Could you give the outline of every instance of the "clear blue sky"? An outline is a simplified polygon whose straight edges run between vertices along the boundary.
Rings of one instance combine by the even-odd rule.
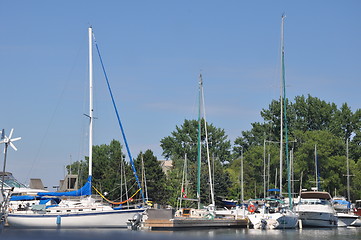
[[[160,139],[167,136],[186,119],[195,119],[197,115],[198,74],[203,73],[207,120],[217,127],[223,128],[231,141],[241,135],[241,131],[249,130],[252,122],[261,121],[260,111],[279,96],[280,88],[280,26],[282,13],[286,12],[285,38],[287,96],[292,99],[297,95],[308,94],[338,105],[347,102],[353,111],[360,108],[361,68],[361,2],[357,0],[341,1],[324,0],[314,1],[212,1],[208,0],[192,1],[94,1],[86,0],[68,1],[22,1],[15,0],[0,2],[0,58],[1,104],[0,127],[8,132],[15,127],[14,137],[22,136],[22,140],[17,142],[18,151],[9,150],[7,170],[12,172],[22,182],[28,183],[30,178],[42,178],[45,185],[51,189],[65,175],[64,166],[72,161],[81,160],[87,153],[87,119],[82,114],[88,112],[87,27],[92,24],[104,60],[132,152],[135,158],[140,151],[150,149],[161,159]],[[108,144],[113,139],[120,139],[120,133],[97,58],[95,58],[95,129],[94,144]]]

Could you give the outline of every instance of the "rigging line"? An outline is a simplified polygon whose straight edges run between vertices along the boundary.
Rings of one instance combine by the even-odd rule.
[[[143,202],[145,202],[145,199],[143,191],[142,191],[140,182],[135,168],[133,160],[128,144],[123,127],[121,121],[116,105],[113,95],[110,85],[105,69],[100,52],[98,45],[95,39],[94,35],[93,34],[94,41],[99,58],[102,68],[107,85],[111,98],[113,105],[117,118],[119,126],[121,130],[122,135],[127,151],[131,165],[134,175],[138,184],[138,189],[139,187],[142,198]]]
[[[126,199],[129,199],[128,195],[129,191],[127,189],[127,192],[123,194],[119,195],[121,196],[115,199],[118,200],[118,198],[121,202],[122,200],[122,199],[126,194]],[[112,193],[113,192],[121,186],[116,187],[118,188],[113,189],[113,190],[108,192],[108,194]],[[133,183],[133,185],[129,188],[133,188],[136,184],[137,183]],[[92,186],[94,189],[96,188],[92,185]],[[138,189],[137,193],[139,191]]]
[[[82,44],[79,43],[79,47],[73,63],[70,70],[68,74],[62,90],[61,91],[58,101],[56,103],[54,110],[50,116],[50,120],[47,126],[46,127],[44,135],[42,136],[38,150],[36,151],[34,159],[32,161],[24,182],[27,183],[30,178],[31,177],[29,177],[33,170],[34,166],[39,159],[40,152],[44,149],[44,145],[51,126],[54,122],[55,116],[59,109],[61,103],[64,98],[64,95],[69,86],[69,85],[71,78],[70,78],[74,71],[77,62],[79,61],[80,53],[82,49]]]
[[[125,203],[129,201],[133,201],[133,197],[140,191],[142,190],[140,189],[139,189],[128,199],[124,201],[120,202],[115,202],[108,199],[97,189],[93,186],[92,186],[95,191],[105,200],[110,203],[115,205],[119,205]]]

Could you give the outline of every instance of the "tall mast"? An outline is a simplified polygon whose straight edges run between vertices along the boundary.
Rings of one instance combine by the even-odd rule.
[[[93,136],[93,56],[93,51],[92,46],[93,48],[92,37],[93,33],[92,32],[92,27],[89,27],[88,31],[89,39],[89,121],[89,170],[89,176],[92,176],[92,156]]]
[[[350,179],[349,164],[349,155],[348,144],[349,140],[347,138],[346,143],[346,150],[347,166],[347,199],[350,203],[351,202],[350,193]]]
[[[244,184],[243,177],[244,179],[243,172],[243,159],[244,161],[243,156],[243,149],[242,147],[241,154],[241,200],[243,205],[244,197]]]
[[[264,146],[263,153],[263,180],[264,184],[263,182],[264,186],[263,184],[264,188],[264,198],[266,198],[266,146],[265,148],[266,144],[266,140],[264,137],[264,141],[263,148]]]
[[[198,166],[197,170],[197,193],[198,205],[198,209],[200,209],[200,185],[201,167],[201,96],[202,80],[202,76],[200,73],[199,86],[199,100],[198,119],[198,132],[197,151],[198,151],[197,158],[198,156],[197,161]]]
[[[279,172],[280,190],[280,194],[282,194],[282,180],[283,162],[283,99],[284,71],[283,67],[284,65],[284,44],[283,39],[284,35],[283,30],[284,32],[284,15],[282,15],[281,34],[281,81],[280,105],[280,112],[281,110],[280,117],[280,168]]]
[[[286,92],[285,75],[284,46],[284,21],[285,15],[282,15],[282,52],[281,56],[282,62],[281,61],[282,66],[282,70],[283,88],[283,99],[284,103],[283,105],[284,109],[284,113],[283,118],[284,116],[285,130],[285,147],[286,155],[287,175],[287,185],[290,208],[291,210],[293,207],[291,192],[291,187],[290,168],[289,155],[288,136],[288,132],[287,111],[287,105]],[[279,174],[282,174],[281,170]],[[282,182],[282,176],[280,179],[281,179]]]
[[[201,87],[201,94],[203,111],[204,125],[205,133],[206,147],[207,157],[209,176],[209,180],[211,196],[211,203],[214,207],[215,206],[214,193],[212,181],[212,174],[210,161],[209,146],[207,129],[207,125],[205,108],[204,93],[203,88],[203,84],[202,75],[200,75]]]
[[[314,154],[315,160],[315,177],[316,187],[316,191],[320,190],[319,187],[318,173],[318,169],[317,154],[317,145],[315,144]]]

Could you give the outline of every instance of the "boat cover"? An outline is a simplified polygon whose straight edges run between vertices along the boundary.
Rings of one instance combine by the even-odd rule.
[[[82,188],[81,188],[77,190],[66,192],[38,192],[37,195],[40,196],[84,196],[91,195],[91,189],[92,185],[91,181],[92,177],[90,176],[89,176],[87,181]]]

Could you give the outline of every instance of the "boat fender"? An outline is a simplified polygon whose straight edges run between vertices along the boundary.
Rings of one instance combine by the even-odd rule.
[[[59,226],[61,223],[61,217],[59,214],[56,219],[56,224]]]
[[[214,220],[214,215],[210,213],[206,215],[205,214],[205,218],[209,220]]]
[[[261,219],[261,229],[263,229],[263,230],[267,228],[267,224],[268,224],[266,220],[265,219]]]
[[[248,206],[248,211],[252,213],[255,212],[256,208],[253,204]]]

